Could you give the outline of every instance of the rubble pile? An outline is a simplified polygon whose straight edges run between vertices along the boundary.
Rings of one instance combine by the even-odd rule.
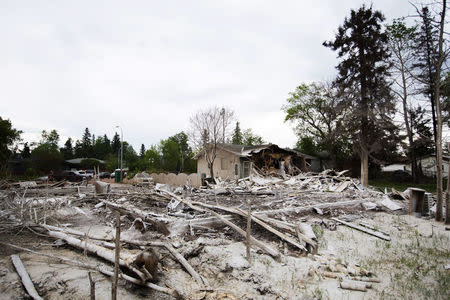
[[[248,295],[271,294],[280,292],[267,287],[269,279],[254,266],[265,260],[271,261],[281,268],[284,261],[289,257],[294,260],[310,255],[317,261],[322,257],[318,250],[322,237],[316,233],[324,228],[335,230],[337,225],[348,226],[386,241],[389,236],[375,228],[349,222],[349,216],[356,216],[355,220],[373,210],[397,211],[406,209],[405,196],[393,200],[385,193],[362,187],[355,179],[344,176],[345,172],[325,171],[319,174],[307,173],[279,176],[262,176],[255,169],[250,177],[236,181],[216,179],[216,183],[198,189],[191,186],[175,187],[151,182],[150,174],[142,173],[136,175],[136,185],[110,184],[98,182],[74,184],[65,181],[53,183],[22,183],[0,182],[0,233],[14,235],[26,232],[46,241],[40,243],[50,244],[50,250],[61,247],[67,247],[79,255],[88,253],[100,260],[96,262],[79,262],[76,266],[112,277],[114,273],[111,266],[114,262],[115,242],[120,244],[120,273],[122,279],[134,285],[139,285],[151,290],[155,298],[165,295],[183,298],[223,294],[232,299],[234,293],[217,289],[217,272],[227,274],[229,281],[247,282]],[[328,263],[327,267],[316,266],[309,270],[310,274],[341,279],[341,287],[346,289],[346,281],[376,282],[369,271],[346,265]],[[9,239],[3,246],[45,256],[45,254],[14,243],[14,239]],[[230,251],[218,265],[214,265],[219,257],[210,254],[222,247]],[[119,214],[121,232],[118,236],[114,230]],[[250,247],[250,257],[244,257],[240,250]],[[74,264],[70,258],[60,256],[61,262]],[[250,268],[252,273],[244,273]]]

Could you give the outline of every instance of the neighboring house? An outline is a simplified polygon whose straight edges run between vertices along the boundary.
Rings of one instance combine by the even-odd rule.
[[[417,159],[417,163],[419,167],[421,167],[423,175],[430,177],[435,177],[436,175],[436,159],[434,155],[429,155]],[[443,177],[447,177],[449,169],[448,168],[448,163],[450,159],[450,156],[443,155],[443,163],[442,167],[443,171]],[[407,172],[411,173],[411,165],[407,164],[405,168]]]
[[[255,146],[246,146],[230,144],[217,144],[216,158],[213,165],[214,176],[226,179],[244,178],[249,176],[253,167],[258,171],[267,174],[271,172],[296,174],[300,171],[306,171],[306,167],[304,155],[296,151],[281,148],[274,144],[261,145]],[[206,177],[210,177],[210,173],[203,149],[193,158],[197,159],[197,173],[201,176]],[[207,146],[212,148],[212,145]]]
[[[75,159],[65,160],[64,165],[66,170],[67,169],[79,169],[81,166],[81,162],[86,159],[96,160],[97,161],[101,164],[105,164],[105,161],[94,158],[73,158]]]
[[[305,158],[306,164],[307,167],[309,171],[316,172],[320,172],[324,170],[322,169],[331,168],[327,165],[329,165],[329,161],[328,160],[324,160],[318,157],[312,156],[307,154],[303,154]]]

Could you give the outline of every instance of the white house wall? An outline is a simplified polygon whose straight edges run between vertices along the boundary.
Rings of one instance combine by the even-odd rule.
[[[240,177],[241,170],[239,157],[233,154],[223,150],[217,148],[216,157],[213,165],[214,175],[215,177],[219,177],[223,179],[234,179],[234,165],[237,164],[238,166],[238,176]],[[206,177],[210,177],[210,173],[204,154],[198,158],[197,163],[197,173],[201,176],[202,173],[206,175]],[[223,157],[226,169],[222,171],[222,167],[221,163]]]
[[[417,163],[419,164],[420,161],[422,167],[422,171],[425,176],[433,177],[436,176],[436,161],[434,157],[425,157],[427,158],[418,159]],[[443,161],[443,176],[446,177],[448,176],[448,165],[447,161]],[[411,166],[412,165],[408,164],[405,167],[406,171],[411,172]]]

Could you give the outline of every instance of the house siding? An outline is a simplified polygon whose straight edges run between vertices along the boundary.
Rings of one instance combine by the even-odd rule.
[[[241,177],[241,173],[240,160],[238,156],[227,151],[221,149],[217,149],[216,156],[213,166],[214,173],[215,177],[219,177],[223,179],[234,179],[234,169],[235,169],[234,165],[238,163],[238,172],[239,172],[238,176]],[[202,173],[206,174],[206,177],[209,177],[210,173],[205,157],[203,155],[198,158],[197,163],[197,173],[201,176]],[[226,169],[222,171],[222,158],[225,165]]]
[[[417,165],[418,164],[420,163],[422,167],[422,171],[425,176],[433,177],[436,176],[436,161],[435,157],[427,157],[423,158],[419,158],[417,161]],[[445,160],[443,160],[443,170],[442,174],[444,178],[448,176],[448,162]],[[408,164],[405,167],[406,171],[411,172],[411,166],[412,165]]]

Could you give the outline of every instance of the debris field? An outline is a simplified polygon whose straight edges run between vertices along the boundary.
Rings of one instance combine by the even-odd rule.
[[[95,180],[76,184],[68,182],[0,182],[0,231],[1,237],[0,298],[13,299],[30,297],[34,299],[110,299],[116,271],[118,275],[117,294],[118,299],[296,299],[345,298],[352,299],[390,297],[419,297],[427,288],[434,290],[436,298],[448,299],[450,247],[448,227],[430,220],[429,216],[419,217],[409,214],[409,191],[380,191],[362,187],[356,179],[346,177],[344,172],[301,173],[295,176],[263,176],[254,169],[250,177],[233,181],[216,179],[216,183],[197,188],[188,185],[177,187],[153,182],[145,172],[136,176],[133,184],[111,184]],[[423,248],[436,250],[435,266],[424,259],[418,271],[410,270],[403,260],[428,254]],[[398,273],[408,279],[411,271],[420,281],[412,287],[396,278]],[[433,195],[427,194],[428,206],[433,207]],[[119,259],[115,270],[117,251]]]

